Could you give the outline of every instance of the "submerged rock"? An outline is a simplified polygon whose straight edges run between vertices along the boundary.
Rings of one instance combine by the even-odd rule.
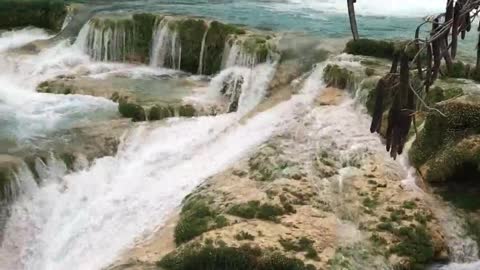
[[[118,108],[120,113],[123,117],[130,118],[135,122],[139,122],[147,120],[146,119],[146,115],[145,111],[143,107],[135,103],[133,103],[126,101],[120,101]]]
[[[47,0],[43,1],[33,0],[2,0],[0,7],[0,29],[7,29],[31,26],[47,29],[58,32],[61,28],[67,12],[64,1],[58,0]]]

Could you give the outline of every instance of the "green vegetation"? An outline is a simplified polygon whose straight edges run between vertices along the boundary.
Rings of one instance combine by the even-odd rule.
[[[355,41],[353,40],[349,41],[346,45],[345,52],[351,54],[356,55],[360,55],[377,57],[381,58],[392,59],[394,55],[395,49],[394,43],[380,40],[360,39]]]
[[[371,199],[373,198],[368,197],[366,199],[365,197],[363,201],[362,202],[362,203],[366,208],[373,209],[377,207],[379,203],[377,199],[375,198]]]
[[[2,0],[0,6],[0,29],[7,29],[19,27],[34,26],[47,29],[54,31],[60,31],[64,19],[66,15],[66,8],[63,0]]]
[[[283,208],[278,206],[267,203],[262,203],[262,204],[258,201],[248,201],[250,202],[238,204],[233,206],[228,210],[228,214],[248,219],[256,218],[269,221],[278,222],[278,216],[284,215],[287,211]]]
[[[207,231],[217,228],[220,228],[228,225],[228,222],[224,216],[219,216],[217,212],[210,208],[206,199],[200,196],[196,196],[188,199],[184,205],[180,214],[180,219],[175,228],[174,237],[175,235],[175,241],[177,245],[187,242]]]
[[[434,248],[432,243],[431,238],[424,227],[415,227],[402,227],[394,231],[395,235],[400,238],[400,242],[399,242],[394,246],[390,249],[390,252],[401,256],[409,258],[410,262],[410,269],[417,270],[421,270],[425,269],[428,264],[432,262],[434,255]]]
[[[346,89],[353,90],[355,82],[355,77],[354,73],[346,68],[343,68],[337,65],[332,65],[330,64],[325,67],[324,72],[324,80],[329,86],[334,87],[341,89]]]
[[[142,106],[141,106],[137,104],[124,101],[121,101],[119,104],[118,109],[120,113],[123,117],[130,118],[135,122],[145,121],[146,120],[146,116],[145,111]]]
[[[239,241],[246,240],[248,240],[253,241],[255,238],[256,237],[251,234],[247,232],[243,231],[242,231],[240,232],[239,233],[235,235],[235,239]]]
[[[189,247],[169,254],[157,263],[158,266],[170,270],[207,270],[218,269],[241,270],[315,270],[316,268],[311,265],[306,265],[301,260],[293,258],[289,258],[279,253],[271,252],[246,245],[237,248],[233,247],[215,247],[212,245],[207,245],[202,247]]]
[[[181,67],[182,70],[192,73],[197,73],[199,67],[201,47],[204,34],[207,29],[207,26],[204,20],[196,19],[185,19],[177,23],[177,29],[182,48]]]
[[[150,59],[151,51],[151,47],[153,36],[153,32],[155,21],[160,18],[152,14],[144,13],[134,14],[133,17],[135,35],[134,44],[136,55],[141,59],[140,61],[144,63],[149,63]]]
[[[149,120],[152,121],[161,120],[170,117],[174,116],[174,111],[172,107],[164,105],[154,105],[150,110],[148,117]]]
[[[217,21],[212,21],[210,25],[206,38],[205,45],[205,63],[209,63],[204,66],[203,73],[209,75],[214,74],[221,70],[222,58],[225,44],[229,37],[235,34],[241,35],[246,33],[244,30],[228,24],[224,24]]]
[[[196,115],[196,111],[194,107],[193,106],[189,104],[184,104],[186,105],[181,105],[178,110],[179,114],[179,116],[184,117],[194,117]]]
[[[280,239],[279,242],[281,244],[285,251],[305,252],[305,257],[309,259],[317,260],[318,258],[318,254],[313,245],[316,242],[306,237],[301,237],[301,238],[293,240],[294,239]]]
[[[469,168],[470,164],[480,164],[480,156],[479,145],[474,136],[469,140],[469,136],[480,133],[480,105],[475,102],[476,97],[464,96],[464,97],[453,99],[437,104],[436,108],[443,112],[446,117],[434,112],[428,114],[426,119],[424,128],[413,144],[409,153],[410,159],[415,167],[419,168],[424,165],[428,168],[423,175],[426,180],[430,182],[438,182],[445,181],[456,174]],[[474,173],[474,169],[469,173]]]
[[[425,99],[426,103],[430,105],[434,105],[439,102],[453,98],[458,97],[463,95],[464,93],[462,89],[457,87],[455,88],[449,88],[445,89],[441,87],[437,86],[435,86],[428,92],[426,97]]]

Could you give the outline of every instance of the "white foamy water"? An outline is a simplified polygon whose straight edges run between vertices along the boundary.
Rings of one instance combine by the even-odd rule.
[[[35,28],[28,28],[15,31],[8,31],[0,34],[0,52],[3,52],[7,50],[15,48],[20,47],[29,43],[36,40],[46,39],[50,37],[44,30]]]
[[[435,14],[444,11],[445,4],[445,0],[378,0],[358,0],[354,7],[358,15],[379,16],[419,17],[422,17],[431,14]],[[308,9],[328,13],[348,13],[346,0],[288,0],[289,4],[285,5],[281,5],[278,7],[288,10],[288,8],[297,9]]]
[[[13,269],[55,270],[60,269],[99,269],[112,261],[126,248],[134,244],[134,240],[150,233],[164,222],[166,217],[179,205],[183,197],[206,178],[221,171],[276,133],[288,128],[299,115],[306,112],[316,93],[321,87],[321,68],[311,75],[302,93],[283,103],[250,119],[244,124],[239,124],[240,113],[184,120],[174,119],[168,122],[166,126],[155,128],[145,125],[130,133],[115,157],[108,157],[97,160],[94,165],[86,170],[65,176],[61,185],[52,180],[32,193],[18,199],[12,209],[12,214],[5,232],[6,238],[0,250],[0,265]],[[268,86],[263,79],[257,78],[242,95],[254,94],[262,91],[254,88]],[[260,65],[253,73],[271,76],[271,65]]]

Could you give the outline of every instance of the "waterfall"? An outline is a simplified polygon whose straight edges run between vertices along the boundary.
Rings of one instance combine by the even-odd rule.
[[[163,224],[185,196],[205,179],[224,170],[274,135],[288,128],[300,114],[307,112],[322,82],[316,77],[311,81],[316,83],[311,94],[301,94],[253,117],[240,124],[238,120],[242,118],[242,114],[236,113],[189,119],[174,119],[163,126],[157,127],[142,125],[128,134],[116,156],[97,159],[90,168],[63,176],[62,182],[50,181],[28,196],[20,198],[12,207],[12,215],[8,221],[5,232],[6,238],[0,248],[0,264],[7,269],[45,270],[70,269],[101,269],[114,260],[139,237],[147,235]],[[274,67],[266,64],[257,66],[242,94],[247,96],[251,94],[256,97],[265,92]]]
[[[166,17],[160,20],[159,20],[155,27],[152,44],[151,56],[150,65],[153,67],[165,67],[175,69],[181,69],[181,62],[182,50],[179,38],[178,37],[178,32],[174,28],[173,22],[170,18]]]
[[[208,26],[203,36],[202,41],[200,54],[199,61],[199,67],[197,73],[198,74],[200,75],[203,74],[204,59],[205,55],[205,44],[207,35],[209,30],[209,26]]]
[[[133,24],[128,18],[123,20],[119,19],[104,19],[106,20],[94,19],[90,20],[81,30],[76,42],[92,59],[99,61],[110,61],[123,62],[127,61],[129,57],[133,55],[134,51],[135,33]]]
[[[251,67],[255,66],[258,62],[258,58],[256,52],[250,52],[245,49],[245,45],[243,40],[235,39],[231,39],[226,41],[222,62],[222,69],[235,66],[242,66]]]

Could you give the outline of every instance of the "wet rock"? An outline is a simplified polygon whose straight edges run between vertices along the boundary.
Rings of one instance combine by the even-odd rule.
[[[346,45],[345,52],[350,54],[357,55],[371,56],[375,57],[391,59],[394,55],[395,50],[395,46],[393,42],[390,42],[381,40],[363,39],[353,40],[349,41]]]
[[[16,185],[16,177],[15,175],[18,171],[22,163],[21,159],[19,159],[13,156],[5,155],[0,155],[0,202],[5,201],[9,201],[13,199],[16,195],[17,190]]]
[[[170,117],[174,116],[174,111],[173,107],[166,105],[156,105],[151,108],[148,116],[148,120],[152,121],[161,120]]]
[[[355,82],[355,77],[354,73],[346,68],[343,68],[337,65],[327,65],[324,70],[324,81],[327,83],[328,87],[332,87],[342,89],[347,89],[354,90]]]
[[[461,97],[437,103],[436,108],[445,114],[444,116],[434,112],[429,113],[425,122],[425,126],[413,144],[409,154],[413,165],[419,169],[423,178],[431,184],[437,186],[439,191],[446,199],[463,208],[470,209],[480,209],[480,178],[480,101],[478,97],[470,96]]]
[[[193,117],[196,115],[196,111],[194,107],[192,105],[188,104],[183,104],[185,105],[181,105],[178,110],[178,113],[180,117]]]
[[[131,118],[133,122],[138,122],[145,121],[146,119],[146,115],[145,111],[143,107],[135,103],[132,103],[128,101],[120,101],[118,108],[119,111],[122,116],[127,118]]]

